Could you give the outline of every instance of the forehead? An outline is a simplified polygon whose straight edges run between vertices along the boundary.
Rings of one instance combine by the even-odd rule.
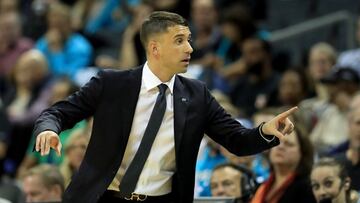
[[[187,37],[191,35],[191,33],[189,27],[181,25],[173,25],[175,26],[168,27],[167,32],[163,33],[171,37],[172,38],[174,38],[178,36],[183,36]]]
[[[226,168],[217,169],[219,170],[214,171],[213,176],[214,177],[217,179],[231,179],[237,176],[240,176],[241,174],[241,172],[233,168],[229,167],[224,167]]]
[[[314,179],[320,179],[326,177],[333,177],[338,176],[339,170],[340,169],[336,166],[321,166],[314,168],[311,174],[311,178]]]

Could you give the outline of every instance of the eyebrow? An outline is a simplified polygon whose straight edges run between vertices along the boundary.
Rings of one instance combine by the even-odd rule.
[[[186,34],[178,34],[176,35],[172,38],[182,37],[186,36],[184,35]],[[191,32],[188,37],[191,38]]]

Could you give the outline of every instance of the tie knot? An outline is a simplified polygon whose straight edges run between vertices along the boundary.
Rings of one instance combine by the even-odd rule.
[[[160,94],[165,94],[166,88],[167,90],[167,85],[162,83],[163,84],[161,84],[157,86],[159,89]]]

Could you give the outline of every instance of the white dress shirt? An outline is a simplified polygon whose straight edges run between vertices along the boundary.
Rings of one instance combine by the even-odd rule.
[[[172,177],[176,169],[175,158],[174,125],[173,98],[173,91],[175,76],[173,76],[170,81],[165,83],[168,87],[166,94],[166,99],[167,105],[163,120],[157,135],[152,146],[150,153],[139,178],[136,188],[134,192],[140,194],[144,194],[154,196],[163,195],[171,192]],[[124,156],[120,167],[117,174],[108,188],[108,189],[119,191],[119,184],[127,168],[133,159],[138,149],[147,125],[158,95],[159,93],[158,85],[162,83],[158,77],[152,73],[147,63],[145,63],[143,70],[141,87],[130,134]]]

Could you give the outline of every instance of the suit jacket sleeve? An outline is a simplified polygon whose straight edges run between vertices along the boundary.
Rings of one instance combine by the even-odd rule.
[[[205,97],[207,108],[207,122],[205,126],[205,133],[215,141],[225,147],[229,151],[234,154],[239,155],[249,155],[258,153],[262,151],[270,148],[279,144],[279,140],[277,137],[269,142],[264,139],[260,134],[258,127],[252,129],[248,129],[243,126],[237,121],[230,116],[219,104],[212,96],[205,86]]]
[[[98,103],[100,99],[103,87],[103,81],[102,79],[104,72],[100,71],[98,75],[94,77],[85,85],[77,92],[70,96],[66,100],[58,102],[48,109],[43,112],[36,121],[33,133],[36,136],[43,131],[48,130],[54,131],[58,134],[62,131],[71,128],[78,122],[93,115],[96,109]]]

